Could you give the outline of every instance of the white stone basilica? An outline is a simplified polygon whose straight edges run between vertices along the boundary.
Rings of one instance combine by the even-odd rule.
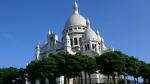
[[[46,56],[50,54],[51,53],[57,53],[62,51],[67,52],[69,52],[71,54],[75,54],[75,53],[80,51],[81,52],[84,54],[91,56],[94,56],[99,55],[103,53],[111,51],[112,50],[111,46],[110,48],[106,48],[104,43],[104,39],[100,36],[99,31],[96,31],[96,32],[92,29],[90,25],[90,21],[89,20],[84,18],[83,16],[79,14],[78,9],[78,5],[76,1],[75,2],[73,8],[74,9],[73,13],[68,19],[65,24],[64,29],[62,35],[62,42],[58,40],[58,36],[54,33],[49,31],[47,36],[47,40],[45,44],[42,45],[40,44],[37,45],[36,48],[35,60],[39,60],[44,56]]]
[[[62,41],[60,41],[58,40],[58,36],[52,32],[49,31],[47,36],[47,40],[45,44],[38,44],[36,47],[35,60],[39,60],[43,58],[41,57],[47,56],[51,53],[56,54],[54,53],[63,52],[67,52],[71,54],[75,54],[76,52],[80,52],[87,55],[92,56],[101,55],[103,53],[108,52],[114,50],[110,47],[111,48],[106,48],[105,43],[104,45],[104,40],[100,35],[99,31],[96,31],[96,32],[92,29],[90,25],[90,21],[89,20],[84,18],[83,16],[79,14],[78,9],[78,5],[76,1],[75,2],[73,8],[73,13],[68,19],[65,24],[64,29],[62,35]],[[62,84],[64,83],[59,83]]]

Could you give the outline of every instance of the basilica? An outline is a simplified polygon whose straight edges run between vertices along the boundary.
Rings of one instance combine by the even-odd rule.
[[[49,31],[47,35],[47,39],[46,43],[42,44],[38,44],[36,47],[35,56],[35,60],[39,60],[43,58],[44,56],[48,56],[50,54],[54,54],[60,52],[67,52],[71,54],[76,54],[77,52],[81,52],[81,53],[86,55],[91,56],[101,55],[103,53],[108,52],[113,50],[114,49],[110,47],[108,48],[105,46],[103,37],[100,35],[99,31],[94,31],[91,26],[90,21],[89,19],[85,19],[85,17],[84,17],[79,13],[78,9],[78,5],[76,1],[75,0],[73,7],[73,13],[67,20],[64,26],[64,28],[62,32],[62,36],[61,41],[58,40],[58,36],[54,33]],[[57,80],[60,81],[64,78],[62,77],[61,77]],[[97,75],[93,75],[93,77],[98,77]],[[95,81],[98,82],[98,80]],[[63,84],[62,82],[61,84]]]
[[[54,33],[49,31],[47,35],[47,39],[46,43],[42,44],[38,44],[36,47],[35,60],[39,60],[43,58],[42,57],[46,56],[52,53],[65,52],[67,52],[71,54],[75,54],[76,52],[80,52],[87,55],[92,56],[101,55],[103,53],[108,52],[114,50],[111,47],[107,48],[106,47],[104,43],[104,40],[100,35],[99,31],[94,31],[91,26],[90,21],[89,19],[85,19],[85,17],[84,17],[79,13],[78,9],[78,5],[76,1],[75,0],[73,7],[73,13],[67,20],[65,24],[64,28],[62,32],[62,40],[60,41],[58,40],[58,36]]]

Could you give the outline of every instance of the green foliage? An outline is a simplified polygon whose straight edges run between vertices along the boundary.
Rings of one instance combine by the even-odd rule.
[[[83,68],[82,71],[89,73],[87,74],[92,74],[96,72],[97,68],[97,66],[95,58],[89,57],[89,56],[78,53],[74,56],[77,57],[74,59],[78,60],[82,68]]]
[[[140,65],[139,75],[143,77],[145,79],[149,79],[150,81],[150,64],[146,64],[145,62],[141,61],[141,67]]]
[[[126,57],[126,61],[127,65],[126,64],[127,70],[126,71],[128,74],[129,75],[137,77],[139,76],[139,72],[141,63],[140,63],[138,59],[132,56],[127,58]]]
[[[42,60],[38,61],[32,61],[27,67],[28,79],[29,77],[30,81],[32,81],[34,84],[35,79],[45,80],[43,79],[47,78],[52,79],[56,76],[54,74],[57,70],[56,69],[56,65],[57,65],[55,60],[56,59],[47,57]]]
[[[9,68],[0,68],[0,84],[12,84],[12,80],[14,80],[19,83],[24,84],[24,76],[23,78],[24,74],[24,69],[19,69],[11,67]],[[17,79],[16,80],[16,78],[17,78]]]
[[[33,81],[36,79],[47,78],[52,79],[56,79],[54,78],[59,77],[63,75],[64,76],[68,78],[79,76],[81,76],[81,72],[84,71],[90,74],[94,73],[96,70],[96,63],[95,59],[88,56],[77,53],[78,54],[72,55],[67,53],[61,52],[62,53],[55,54],[51,54],[47,57],[46,57],[39,61],[33,61],[27,66],[27,70],[28,74],[30,80]]]
[[[80,53],[76,53],[75,55],[67,54],[69,53],[62,52],[55,54],[50,54],[50,55],[45,57],[41,60],[37,61],[33,61],[28,65],[26,69],[20,69],[9,67],[11,68],[4,68],[0,69],[0,84],[9,84],[14,80],[19,83],[22,84],[24,84],[25,78],[26,75],[33,84],[36,78],[37,79],[43,80],[46,78],[47,78],[51,81],[53,81],[57,78],[55,77],[65,76],[66,78],[77,77],[77,76],[81,77],[81,72],[84,72],[90,75],[91,74],[95,73],[98,69],[99,71],[99,72],[106,75],[110,75],[114,77],[115,77],[117,71],[118,76],[119,75],[124,75],[124,76],[128,75],[133,76],[137,78],[141,76],[142,77],[145,79],[149,79],[150,81],[150,65],[138,60],[138,59],[132,56],[131,57],[119,51],[113,51],[102,54],[101,56],[96,56],[96,58],[91,57]],[[19,80],[17,79],[17,81],[16,78],[20,78]]]
[[[96,62],[99,66],[100,73],[107,75],[113,75],[111,76],[115,75],[115,71],[116,72],[120,75],[124,73],[126,69],[125,64],[125,60],[124,62],[125,55],[120,52],[116,51],[112,51],[112,52],[105,53],[100,56],[97,56],[96,58]]]
[[[124,75],[124,77],[128,75],[132,76],[136,78],[137,78],[137,82],[138,81],[138,77],[142,76],[144,78],[149,78],[150,74],[150,66],[147,66],[149,65],[145,63],[141,61],[140,61],[136,58],[132,56],[129,56],[119,51],[111,51],[113,52],[108,52],[96,57],[96,62],[100,71],[100,73],[107,75],[115,76],[114,75],[116,74],[113,72],[117,72],[119,76],[120,75]]]

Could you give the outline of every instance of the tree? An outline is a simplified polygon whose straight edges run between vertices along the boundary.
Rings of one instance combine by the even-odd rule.
[[[15,81],[19,84],[25,84],[25,80],[26,76],[25,77],[26,71],[24,68],[21,68],[17,70],[20,70],[16,73],[15,77],[17,80]]]
[[[68,79],[77,77],[81,77],[81,84],[83,80],[82,79],[81,74],[82,76],[81,72],[83,72],[83,71],[90,75],[91,74],[95,72],[96,70],[96,63],[95,59],[86,55],[85,55],[78,53],[74,55],[73,55],[66,53],[62,52],[64,53],[61,52],[61,53],[56,54],[52,56],[49,57],[54,57],[56,59],[57,65],[57,69],[59,73],[56,74],[60,74],[57,76],[61,76],[64,75],[66,79],[67,78]]]
[[[14,68],[15,67],[11,67],[9,68],[1,68],[0,71],[0,84],[13,84],[12,81],[13,80],[14,80],[16,84],[16,82],[19,83],[24,84],[24,81],[21,80],[24,80],[24,77],[21,77],[25,75],[21,72],[23,72],[22,69]]]
[[[83,68],[82,67],[80,64],[79,60],[76,59],[77,56],[76,55],[72,55],[67,53],[58,53],[58,55],[57,53],[55,57],[58,61],[58,67],[57,65],[58,70],[62,70],[57,72],[61,72],[59,73],[60,75],[59,76],[65,75],[63,76],[65,76],[65,80],[76,77],[81,75],[81,72]]]
[[[57,78],[55,77],[59,77],[63,75],[64,77],[70,79],[68,78],[74,77],[80,75],[81,70],[82,72],[82,67],[80,66],[80,62],[77,60],[76,60],[74,55],[71,55],[67,53],[61,52],[62,53],[54,54],[55,55],[51,54],[47,57],[46,57],[39,61],[32,61],[27,67],[27,69],[29,77],[30,80],[33,81],[36,79],[39,79],[43,81],[43,79],[48,78],[49,78],[50,81],[53,81]]]
[[[97,68],[97,66],[95,58],[90,57],[86,55],[80,54],[82,53],[78,53],[74,56],[77,57],[75,59],[79,61],[81,66],[82,66],[83,70],[82,71],[84,72],[85,76],[85,84],[87,84],[87,79],[86,75],[88,74],[89,78],[89,82],[91,83],[91,80],[90,75],[96,72]]]
[[[108,52],[96,57],[96,63],[98,64],[100,72],[101,73],[108,76],[108,84],[109,82],[109,76],[111,75],[113,78],[115,83],[116,71],[118,75],[123,75],[126,69],[125,64],[124,58],[125,58],[124,54],[118,51],[110,51],[112,52]]]
[[[150,83],[150,64],[147,64],[148,68],[147,72],[148,71],[147,77],[146,78],[148,79],[148,83]]]
[[[147,84],[146,80],[150,79],[150,65],[145,63],[146,62],[141,61],[141,64],[139,72],[140,76],[144,79],[144,84]]]
[[[97,68],[96,62],[94,58],[88,57],[87,60],[87,67],[85,67],[84,71],[87,72],[88,76],[89,75],[90,84],[91,84],[91,76],[90,75],[96,72]]]
[[[44,70],[43,69],[44,79],[47,78],[50,80],[48,81],[54,84],[55,82],[55,80],[57,76],[57,74],[56,74],[58,70],[57,66],[58,64],[55,58],[51,57],[45,57],[42,61],[43,68]]]
[[[136,83],[135,77],[136,79],[137,77],[137,81],[138,83],[139,72],[141,63],[140,63],[138,59],[132,56],[127,58],[126,59],[126,66],[127,68],[126,73],[129,75],[134,77],[134,82]]]
[[[32,81],[33,84],[35,81],[35,79],[37,79],[41,80],[41,83],[43,84],[46,78],[48,78],[53,84],[57,76],[57,74],[56,74],[58,70],[57,68],[57,64],[59,63],[57,63],[55,58],[53,57],[46,57],[41,60],[37,61],[32,61],[27,67],[27,71],[29,80]]]
[[[27,67],[27,71],[29,80],[33,83],[35,83],[35,79],[37,79],[42,80],[43,76],[44,78],[43,71],[44,70],[42,66],[42,61],[32,61]]]

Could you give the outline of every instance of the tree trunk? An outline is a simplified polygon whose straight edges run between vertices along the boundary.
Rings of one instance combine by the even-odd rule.
[[[89,78],[89,84],[91,84],[91,76],[92,75],[88,74]]]
[[[134,84],[136,84],[136,80],[134,76]]]
[[[138,84],[138,77],[136,78],[137,80],[137,84]]]
[[[83,84],[83,76],[81,74],[81,84]]]
[[[79,76],[78,79],[78,84],[82,83],[80,82],[81,80],[81,76]]]
[[[114,75],[113,78],[113,84],[116,84],[116,80]]]
[[[147,82],[147,79],[145,78],[143,78],[144,82],[143,80],[144,84],[148,83]]]
[[[68,84],[68,79],[65,75],[64,78],[64,84]]]
[[[42,77],[41,82],[40,84],[45,84],[45,78],[43,78]]]
[[[75,82],[76,78],[75,76],[73,79],[73,84],[76,84],[76,80]]]
[[[110,84],[109,79],[110,79],[108,74],[107,80],[108,84]]]
[[[70,84],[69,78],[67,78],[67,82],[69,83],[66,84]]]
[[[31,83],[34,84],[35,84],[35,80],[32,80]]]
[[[85,80],[85,84],[87,84],[87,74],[88,73],[84,72]]]
[[[53,79],[49,79],[49,84],[56,84],[56,78],[51,78]]]
[[[124,84],[126,84],[126,75],[124,75]]]

